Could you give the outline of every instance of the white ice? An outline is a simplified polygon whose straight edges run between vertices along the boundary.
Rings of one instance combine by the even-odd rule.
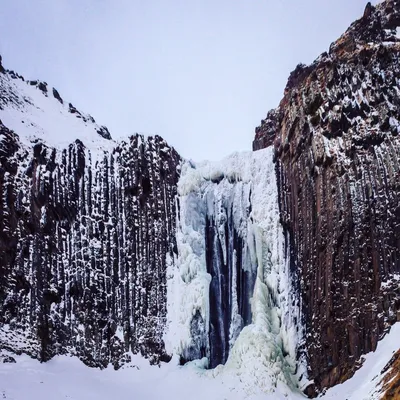
[[[247,394],[264,393],[275,393],[275,398],[282,396],[302,396],[293,392],[307,384],[305,366],[301,362],[296,374],[296,351],[303,334],[303,328],[300,324],[298,305],[292,308],[293,289],[290,280],[287,262],[284,252],[284,236],[279,220],[278,195],[272,147],[255,152],[236,153],[220,162],[205,162],[195,165],[192,161],[183,165],[181,178],[178,185],[180,212],[177,225],[178,259],[170,264],[168,294],[168,319],[169,323],[166,339],[168,349],[178,355],[190,342],[190,320],[198,309],[205,321],[209,322],[208,287],[211,279],[206,269],[204,236],[205,214],[213,214],[214,219],[225,218],[219,211],[222,203],[232,205],[235,226],[242,229],[241,235],[246,241],[252,264],[257,265],[257,276],[252,303],[252,323],[243,329],[233,345],[226,365],[204,373],[223,379],[235,380],[243,384]],[[250,202],[252,207],[249,218],[244,213]],[[304,378],[299,382],[300,374]]]

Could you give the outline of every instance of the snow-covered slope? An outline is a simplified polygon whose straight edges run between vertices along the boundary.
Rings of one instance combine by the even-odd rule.
[[[340,399],[355,400],[379,400],[384,394],[384,390],[382,390],[382,380],[387,373],[390,372],[390,368],[385,370],[386,365],[389,363],[392,357],[400,348],[400,323],[396,323],[391,329],[389,333],[379,342],[375,352],[371,352],[361,358],[362,367],[357,371],[352,378],[345,382],[327,390],[325,394],[319,397],[324,400],[336,400]]]
[[[0,73],[0,119],[4,125],[18,134],[21,142],[29,146],[39,141],[50,147],[60,149],[66,148],[77,139],[81,140],[92,152],[97,151],[111,150],[116,145],[106,127],[97,125],[92,116],[80,112],[70,103],[66,103],[55,89],[49,87],[46,83],[38,81],[25,81],[23,77],[10,71],[6,73]]]

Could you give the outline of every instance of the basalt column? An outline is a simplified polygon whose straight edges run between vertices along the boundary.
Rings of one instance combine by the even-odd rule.
[[[351,376],[361,355],[375,349],[379,338],[397,319],[400,306],[400,291],[396,276],[400,271],[400,142],[399,138],[400,92],[400,44],[395,35],[400,22],[400,2],[386,1],[375,8],[369,5],[363,18],[355,22],[348,31],[310,66],[299,65],[289,78],[283,99],[278,108],[270,113],[257,130],[253,146],[255,150],[274,144],[279,188],[281,221],[290,240],[292,263],[298,272],[302,296],[302,311],[306,325],[306,343],[310,378],[314,379],[317,390],[339,383]]]

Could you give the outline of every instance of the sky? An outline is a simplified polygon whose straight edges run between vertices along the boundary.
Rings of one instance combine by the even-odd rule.
[[[157,134],[163,137],[185,157],[195,160],[218,160],[235,151],[251,150],[254,130],[270,109],[275,108],[282,97],[289,73],[300,63],[310,63],[347,29],[350,23],[361,16],[366,4],[365,0],[114,0],[1,0],[0,15],[0,53],[5,67],[16,71],[28,79],[40,79],[57,88],[63,98],[82,111],[91,114],[99,124],[106,125],[115,139],[138,132],[147,135]]]

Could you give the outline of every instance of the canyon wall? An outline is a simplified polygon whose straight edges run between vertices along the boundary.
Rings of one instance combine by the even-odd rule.
[[[57,354],[74,354],[90,366],[106,367],[110,362],[116,369],[138,352],[155,364],[177,354],[181,362],[203,359],[205,367],[215,368],[215,375],[224,370],[223,363],[250,387],[260,385],[268,390],[283,382],[288,388],[301,389],[311,396],[352,376],[359,363],[360,356],[376,348],[377,342],[400,316],[400,1],[387,0],[376,7],[368,5],[363,16],[310,66],[299,65],[290,76],[281,102],[257,128],[253,148],[256,152],[235,154],[219,163],[186,163],[162,138],[137,135],[116,143],[106,128],[62,99],[57,90],[40,81],[26,81],[19,75],[0,66],[0,348],[27,353],[45,362]]]
[[[400,291],[399,284],[400,262],[400,122],[400,35],[400,1],[386,1],[375,8],[368,3],[363,17],[351,25],[347,32],[310,66],[299,65],[289,78],[283,98],[278,108],[270,112],[257,129],[253,147],[254,151],[274,144],[279,193],[280,215],[291,249],[291,262],[298,271],[302,297],[302,313],[306,331],[306,352],[310,378],[315,380],[315,388],[309,386],[308,394],[336,384],[348,378],[353,374],[360,356],[376,348],[377,342],[393,323],[400,319]]]
[[[0,116],[15,132],[0,124],[0,347],[23,352],[45,361],[57,354],[69,353],[77,356],[90,366],[107,366],[110,362],[117,368],[133,354],[140,353],[154,362],[169,359],[164,347],[163,337],[166,321],[166,262],[176,251],[175,228],[175,203],[180,157],[162,138],[134,135],[119,143],[113,142],[107,130],[94,124],[94,120],[80,113],[71,105],[65,105],[58,93],[46,89],[46,84],[24,82],[12,72],[3,72],[1,79]],[[77,138],[83,129],[86,135],[66,146],[53,147],[46,142],[62,142],[64,129],[71,119]],[[25,134],[24,126],[29,126],[29,132],[38,132],[33,140]],[[50,131],[45,131],[47,121],[52,121]],[[35,112],[41,112],[39,121],[34,119]],[[61,115],[59,124],[52,120]],[[42,134],[47,134],[47,140],[40,139]],[[58,107],[56,114],[51,107]]]

